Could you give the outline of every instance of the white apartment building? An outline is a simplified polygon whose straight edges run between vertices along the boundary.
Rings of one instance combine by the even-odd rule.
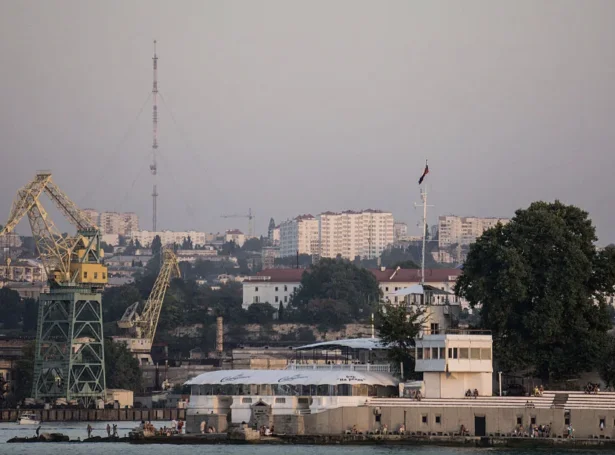
[[[280,225],[280,257],[284,257],[293,256],[297,254],[306,254],[310,255],[319,254],[319,221],[313,215],[301,215],[293,219],[285,221]]]
[[[467,217],[462,217],[451,215],[439,216],[438,228],[439,234],[439,248],[442,249],[454,244],[461,245],[469,245],[475,242],[477,238],[481,236],[485,230],[495,226],[498,222],[502,224],[506,224],[511,220],[507,218],[489,218]]]
[[[227,230],[225,233],[225,242],[234,242],[237,246],[242,247],[246,240],[246,236],[239,230],[237,229],[233,229],[231,230]]]
[[[142,230],[140,231],[132,231],[129,235],[130,239],[134,242],[138,240],[141,245],[145,247],[149,247],[156,236],[160,236],[162,244],[165,245],[177,243],[181,245],[184,240],[190,237],[192,244],[201,246],[209,244],[215,240],[216,234],[193,231],[171,231],[167,230],[163,231],[152,231]]]
[[[126,236],[130,234],[133,231],[137,231],[139,228],[138,214],[131,212],[120,213],[116,212],[102,212],[100,213],[92,209],[86,209],[82,211],[90,220],[94,224],[100,228],[102,234],[114,234]]]
[[[400,222],[395,222],[394,225],[394,241],[396,242],[400,241],[405,240],[408,238],[408,227],[406,223]]]
[[[353,261],[357,256],[367,259],[372,259],[380,256],[383,250],[394,242],[394,221],[392,213],[369,209],[360,212],[348,211],[339,213],[329,212],[322,213],[318,216],[319,226],[320,257],[333,258],[339,256]]]

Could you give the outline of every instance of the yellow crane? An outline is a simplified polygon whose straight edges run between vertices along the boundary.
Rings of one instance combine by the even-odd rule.
[[[120,328],[129,330],[131,337],[114,337],[115,341],[124,342],[141,364],[152,364],[151,350],[165,295],[172,277],[180,277],[181,275],[177,258],[172,248],[166,247],[161,250],[162,258],[162,265],[151,292],[140,313],[138,310],[140,302],[135,302],[126,309],[122,317],[117,323]]]
[[[40,171],[33,180],[20,189],[12,206],[8,222],[0,232],[0,236],[12,232],[24,216],[28,217],[38,252],[49,281],[50,292],[40,295],[32,396],[37,399],[65,398],[69,400],[77,399],[88,405],[105,394],[104,344],[102,326],[101,290],[107,282],[107,269],[103,262],[104,253],[100,246],[100,231],[52,180],[51,171]],[[76,235],[63,235],[56,227],[43,206],[41,199],[42,194],[47,195],[63,215],[76,229]]]

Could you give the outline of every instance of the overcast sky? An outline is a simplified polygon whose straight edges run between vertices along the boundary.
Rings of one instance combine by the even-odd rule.
[[[278,222],[301,213],[368,208],[390,210],[416,233],[420,213],[412,204],[420,201],[417,180],[429,158],[430,223],[440,214],[506,216],[536,200],[559,200],[586,208],[597,226],[601,244],[615,241],[613,174],[615,156],[615,0],[470,1],[350,0],[99,1],[3,0],[0,9],[0,224],[7,219],[14,193],[40,169],[52,169],[55,181],[83,208],[138,212],[143,228],[151,228],[151,118],[152,40],[158,39],[160,107],[158,228],[215,231],[233,227],[247,230],[247,220],[221,219],[221,214],[255,211],[257,231],[265,232],[270,216]],[[29,227],[22,223],[20,232],[29,233]]]

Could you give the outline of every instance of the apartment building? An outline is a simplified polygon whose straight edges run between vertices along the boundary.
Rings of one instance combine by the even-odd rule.
[[[405,240],[407,240],[408,236],[408,227],[406,223],[400,222],[394,222],[394,241],[397,242]]]
[[[90,220],[94,224],[100,228],[102,234],[113,234],[127,236],[133,231],[137,231],[139,228],[138,214],[131,212],[120,213],[116,212],[102,212],[100,213],[92,209],[86,209],[82,211]]]
[[[241,247],[245,244],[246,238],[245,234],[241,231],[237,229],[233,229],[231,230],[227,230],[225,233],[225,242],[234,242],[237,246]]]
[[[330,212],[321,213],[318,217],[319,227],[320,257],[333,258],[340,256],[353,261],[357,256],[366,259],[372,259],[378,257],[386,247],[394,242],[394,221],[392,213],[369,209],[360,212],[346,211],[340,213]]]
[[[280,257],[284,257],[293,256],[297,254],[305,254],[312,255],[319,254],[319,220],[310,214],[305,215],[301,215],[293,219],[285,221],[280,224]]]
[[[461,245],[469,245],[474,242],[486,230],[493,227],[498,223],[506,224],[511,220],[506,218],[496,218],[462,217],[451,215],[439,216],[438,227],[438,240],[440,249],[446,248],[454,244]]]
[[[139,230],[133,231],[129,234],[130,239],[134,242],[138,240],[141,245],[145,247],[149,247],[156,236],[159,236],[163,245],[173,244],[176,243],[181,245],[183,241],[189,237],[191,239],[193,246],[203,246],[211,243],[215,240],[216,236],[215,234],[195,231],[171,231],[167,230],[163,231],[156,231]]]

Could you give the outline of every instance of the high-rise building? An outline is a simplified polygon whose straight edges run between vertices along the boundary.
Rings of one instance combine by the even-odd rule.
[[[511,220],[506,218],[496,218],[462,217],[451,215],[439,216],[438,229],[438,241],[440,249],[448,247],[455,244],[460,246],[469,245],[475,241],[486,230],[493,227],[498,223],[506,224]]]
[[[84,209],[83,212],[96,227],[100,226],[100,216],[99,212],[93,209]]]
[[[394,242],[394,221],[392,213],[369,209],[360,212],[348,211],[339,213],[329,212],[322,213],[318,216],[319,226],[320,256],[326,258],[334,258],[340,255],[344,258],[353,260],[357,257],[364,259],[371,259],[379,257],[382,252],[386,247]]]
[[[394,225],[394,241],[397,242],[404,240],[406,240],[408,236],[408,227],[406,223],[400,222],[395,222]]]
[[[284,257],[293,256],[297,254],[303,254],[314,255],[319,254],[319,224],[318,219],[311,215],[301,215],[293,219],[285,221],[280,224],[280,257]]]
[[[100,213],[92,209],[86,209],[82,212],[91,220],[91,222],[100,228],[102,234],[111,234],[127,236],[133,231],[138,231],[139,227],[139,223],[137,214],[132,212],[119,213],[115,212],[102,212]]]

